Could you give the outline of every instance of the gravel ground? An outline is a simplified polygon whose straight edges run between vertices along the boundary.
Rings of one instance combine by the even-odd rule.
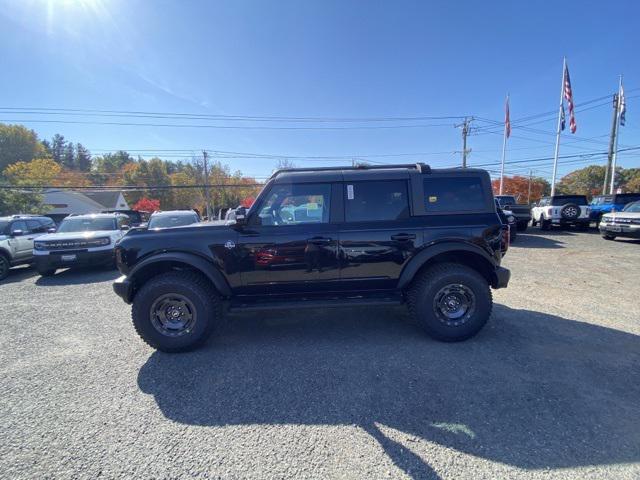
[[[153,352],[135,336],[128,309],[110,290],[117,273],[101,271],[61,272],[51,278],[39,278],[31,268],[16,269],[0,288],[4,314],[0,318],[0,478],[9,478],[423,478],[593,478],[640,479],[640,241],[607,242],[594,233],[532,231],[519,236],[504,262],[513,271],[510,288],[495,292],[495,309],[490,323],[475,339],[459,344],[442,344],[423,337],[400,307],[233,315],[233,322],[199,351],[176,356]]]

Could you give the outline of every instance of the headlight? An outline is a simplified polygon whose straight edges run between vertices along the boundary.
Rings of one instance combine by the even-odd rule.
[[[46,248],[46,244],[43,242],[35,241],[34,244],[34,249],[39,250],[45,250]]]
[[[611,220],[610,217],[606,217],[604,215],[601,219],[601,223],[607,223]]]
[[[105,246],[110,244],[111,243],[111,239],[108,237],[102,237],[104,238],[99,238],[95,239],[97,245],[101,246]]]
[[[507,219],[509,223],[514,223],[515,221],[515,217],[513,215],[509,215],[508,217],[507,215]]]

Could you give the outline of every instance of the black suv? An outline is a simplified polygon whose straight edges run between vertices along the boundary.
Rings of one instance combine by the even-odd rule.
[[[279,170],[273,174],[250,209],[238,208],[235,225],[200,224],[154,231],[132,230],[116,245],[116,260],[123,275],[114,284],[114,291],[132,306],[133,323],[141,338],[154,348],[171,352],[187,350],[203,342],[220,323],[224,308],[234,310],[277,308],[297,309],[304,307],[321,308],[352,305],[389,305],[406,303],[412,315],[430,336],[445,341],[460,341],[475,335],[488,320],[492,307],[491,289],[506,287],[511,273],[499,266],[505,246],[505,227],[498,217],[487,171],[472,169],[431,170],[426,164]]]

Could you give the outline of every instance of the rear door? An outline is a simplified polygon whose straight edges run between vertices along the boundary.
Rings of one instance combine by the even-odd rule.
[[[403,268],[422,243],[422,229],[419,218],[411,217],[411,190],[408,175],[404,178],[381,180],[344,180],[343,194],[345,221],[340,226],[341,285],[347,290],[376,289],[386,290],[395,288]]]

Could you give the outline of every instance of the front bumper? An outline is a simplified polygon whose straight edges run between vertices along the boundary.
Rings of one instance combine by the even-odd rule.
[[[626,225],[612,224],[605,224],[601,222],[599,228],[601,234],[606,234],[618,236],[622,237],[635,238],[640,238],[640,225],[632,225],[624,224]]]
[[[496,268],[494,274],[494,278],[491,286],[495,289],[506,288],[508,285],[510,279],[511,271],[503,267],[500,266]]]
[[[551,225],[588,225],[591,223],[591,219],[588,217],[584,218],[571,219],[559,218],[551,218]]]
[[[108,250],[92,251],[80,251],[60,252],[34,255],[34,262],[38,270],[47,270],[57,268],[69,268],[107,265],[113,263],[115,259],[113,248]]]
[[[124,275],[114,281],[113,286],[114,292],[124,300],[126,304],[131,304],[132,300],[133,286],[131,281]]]

